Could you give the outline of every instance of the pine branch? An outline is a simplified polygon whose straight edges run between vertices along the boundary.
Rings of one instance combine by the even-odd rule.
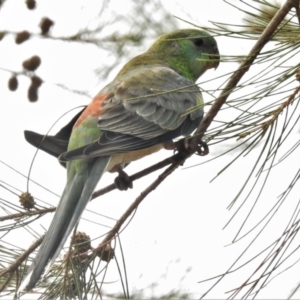
[[[0,277],[2,277],[6,275],[8,273],[10,273],[10,277],[17,271],[20,266],[29,256],[41,243],[44,237],[45,236],[42,236],[24,252],[16,259],[14,263],[13,263],[8,267],[4,269],[0,272]],[[7,282],[1,287],[0,288],[0,293],[4,290],[6,286],[9,282]]]
[[[198,143],[202,138],[204,134],[226,101],[229,96],[234,90],[241,79],[250,68],[253,63],[260,52],[266,44],[270,41],[272,37],[278,29],[278,27],[292,8],[299,7],[299,0],[287,0],[285,4],[280,8],[274,17],[268,25],[257,41],[254,46],[250,51],[246,59],[242,63],[239,68],[235,71],[229,80],[227,84],[220,95],[215,101],[211,108],[205,116],[202,121],[196,132],[194,139],[194,143]]]
[[[171,166],[170,166],[162,173],[158,176],[158,178],[143,191],[129,207],[116,223],[114,227],[108,233],[100,244],[98,248],[105,247],[119,232],[122,226],[129,217],[138,207],[141,202],[153,191],[170,175],[177,169],[179,165],[183,164],[186,159],[190,156],[191,156],[191,153],[187,152],[185,152],[180,158],[179,155],[177,161],[173,162]]]

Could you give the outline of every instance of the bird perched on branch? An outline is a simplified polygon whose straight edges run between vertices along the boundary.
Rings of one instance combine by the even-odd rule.
[[[145,53],[135,57],[125,64],[113,81],[103,88],[86,108],[67,125],[61,134],[44,140],[45,144],[40,148],[55,156],[59,156],[59,160],[66,163],[67,173],[67,182],[51,224],[46,234],[38,252],[19,290],[29,291],[34,287],[41,276],[46,266],[48,271],[59,254],[72,230],[78,222],[92,194],[104,172],[116,169],[125,164],[157,151],[171,143],[173,138],[190,135],[197,127],[203,118],[203,101],[201,93],[195,82],[205,71],[211,68],[217,68],[219,63],[219,53],[216,41],[211,35],[206,32],[194,29],[186,29],[174,31],[159,37]],[[32,144],[37,145],[38,136],[27,134],[27,139],[37,138]]]

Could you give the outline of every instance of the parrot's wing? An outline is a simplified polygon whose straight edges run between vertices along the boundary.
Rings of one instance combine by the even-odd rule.
[[[59,157],[60,160],[65,161],[81,158],[110,155],[143,149],[172,139],[181,135],[186,135],[191,134],[201,121],[203,114],[203,110],[201,106],[203,102],[201,93],[197,85],[193,82],[167,67],[163,66],[156,66],[146,67],[144,66],[127,73],[124,78],[120,78],[118,82],[114,82],[106,87],[102,92],[111,95],[103,101],[101,108],[101,112],[98,119],[98,127],[102,133],[99,140],[85,146],[66,152]],[[188,110],[198,105],[198,108],[188,112]]]
[[[26,141],[36,148],[40,149],[57,158],[64,152],[68,150],[67,149],[72,129],[77,120],[82,113],[85,108],[75,115],[69,123],[60,130],[57,134],[53,136],[47,135],[42,135],[32,131],[24,131],[24,134]]]

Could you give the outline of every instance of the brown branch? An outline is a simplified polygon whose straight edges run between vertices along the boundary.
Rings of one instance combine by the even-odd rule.
[[[205,116],[202,121],[195,134],[192,142],[198,144],[201,139],[215,117],[231,93],[235,88],[243,76],[250,68],[252,64],[264,46],[268,43],[271,38],[275,33],[278,27],[292,8],[299,6],[299,0],[287,0],[283,6],[281,7],[263,32],[254,46],[250,51],[247,57],[237,70],[233,74],[225,87],[220,95],[215,101],[211,108]]]
[[[299,0],[287,0],[272,19],[266,28],[263,32],[254,46],[251,50],[246,60],[242,63],[238,69],[232,76],[228,82],[220,96],[216,99],[213,105],[209,111],[205,116],[197,130],[195,135],[193,139],[194,144],[201,140],[205,132],[227,99],[230,94],[234,89],[243,76],[249,69],[256,58],[262,49],[267,43],[275,33],[278,27],[292,8],[296,8],[296,12],[298,12],[299,4]],[[224,276],[222,276],[209,290],[202,295],[200,299],[205,298],[208,293]]]
[[[9,274],[5,281],[2,285],[1,287],[0,285],[0,293],[4,290],[6,286],[10,283],[11,279],[12,278],[14,273],[12,272],[10,273]]]
[[[167,168],[163,173],[159,175],[157,179],[143,191],[129,207],[116,223],[114,227],[108,233],[100,244],[98,248],[105,247],[105,245],[111,241],[118,233],[121,227],[124,223],[144,199],[147,195],[153,191],[181,164],[192,154],[188,152],[183,153],[180,158],[179,155],[177,161],[172,163],[172,165]]]
[[[159,162],[149,167],[130,176],[129,177],[130,181],[134,181],[143,177],[166,166],[167,166],[178,160],[179,154],[176,154],[172,156]],[[116,187],[114,183],[109,185],[104,188],[97,191],[92,194],[91,200],[92,200],[98,197],[115,189],[116,189]]]
[[[272,117],[267,121],[262,124],[261,127],[265,130],[274,122],[283,111],[284,109],[293,103],[296,96],[299,93],[300,89],[300,85],[297,86],[294,91],[285,102],[282,103],[277,109],[272,112]]]
[[[300,85],[297,86],[294,91],[285,102],[282,103],[278,108],[274,110],[269,113],[271,117],[270,118],[269,120],[263,122],[256,125],[256,127],[248,131],[239,134],[238,140],[244,138],[249,135],[259,130],[264,131],[266,131],[269,127],[271,125],[277,120],[279,116],[283,111],[284,109],[290,105],[292,105],[294,101],[297,94],[299,93],[300,89]]]
[[[296,14],[298,19],[299,27],[300,25],[300,9],[299,11],[300,1],[298,0],[296,1],[295,2],[295,6],[294,7],[296,11]]]
[[[17,269],[28,257],[41,243],[44,237],[44,235],[37,240],[25,251],[16,259],[14,263],[13,263],[8,267],[4,269],[0,272],[0,277],[1,277],[10,272],[15,272]]]
[[[0,222],[3,221],[14,219],[20,219],[28,216],[28,217],[41,214],[45,214],[50,212],[54,212],[56,209],[56,207],[52,207],[50,208],[43,209],[41,210],[29,211],[18,213],[8,215],[0,217]]]

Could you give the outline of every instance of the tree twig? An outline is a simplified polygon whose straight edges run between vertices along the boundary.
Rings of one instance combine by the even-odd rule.
[[[116,223],[114,227],[108,233],[100,244],[98,248],[105,247],[105,245],[111,241],[118,233],[121,227],[124,223],[139,205],[145,198],[148,194],[155,190],[169,175],[175,171],[177,167],[185,161],[187,157],[188,157],[192,154],[187,152],[186,152],[180,157],[182,158],[178,157],[177,161],[172,163],[172,165],[167,168],[163,173],[159,175],[157,179],[143,191],[129,207]]]
[[[175,161],[179,160],[178,159],[179,154],[175,154],[175,155],[169,157],[149,167],[130,176],[129,177],[130,181],[134,181],[143,177],[151,173],[171,164]],[[116,189],[116,187],[114,183],[109,185],[104,188],[97,191],[92,194],[91,200],[92,200],[98,197],[115,189]]]
[[[233,74],[224,88],[220,95],[216,100],[208,112],[204,117],[193,138],[193,143],[198,144],[201,139],[215,117],[231,93],[235,88],[241,79],[244,75],[250,68],[252,64],[264,46],[268,43],[271,38],[275,33],[279,26],[291,9],[295,7],[299,7],[299,0],[287,0],[284,5],[280,8],[261,35],[258,40],[250,51],[246,59],[242,62],[240,66]]]
[[[50,208],[42,209],[38,210],[22,212],[19,213],[11,214],[4,216],[0,217],[0,222],[13,219],[20,219],[26,217],[28,217],[41,214],[45,214],[50,212],[54,212],[56,209],[56,207],[52,207]]]
[[[299,27],[300,25],[300,11],[299,7],[300,5],[300,1],[298,0],[296,1],[295,2],[295,6],[294,7],[296,11],[296,14],[298,19]]]
[[[17,269],[28,257],[41,243],[44,237],[44,235],[37,240],[25,251],[8,267],[0,271],[0,277],[4,276],[6,274],[11,272],[15,272]]]

